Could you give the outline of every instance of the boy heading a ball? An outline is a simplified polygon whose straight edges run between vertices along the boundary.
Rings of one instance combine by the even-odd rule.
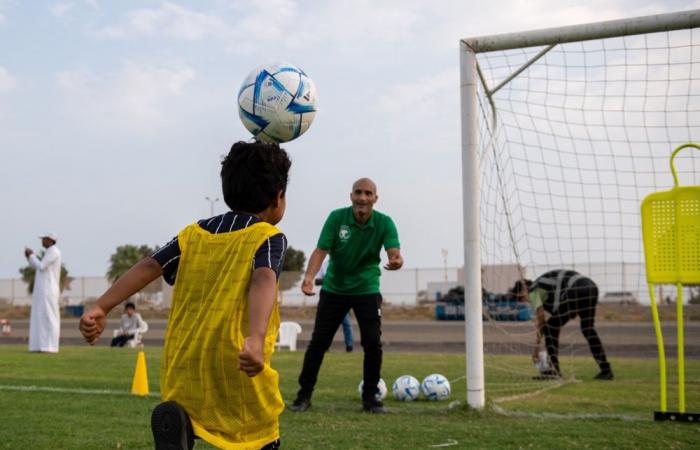
[[[274,226],[282,219],[286,205],[285,195],[291,163],[286,152],[276,144],[237,142],[222,163],[221,177],[224,200],[232,211],[188,225],[172,240],[149,257],[142,260],[116,281],[80,319],[80,330],[88,343],[95,344],[104,329],[108,312],[161,275],[174,286],[160,373],[162,403],[155,408],[152,417],[152,427],[157,449],[192,449],[194,435],[220,448],[253,449],[274,449],[279,447],[279,416],[284,408],[278,385],[278,373],[269,366],[279,326],[277,295],[277,280],[286,249],[286,237]]]

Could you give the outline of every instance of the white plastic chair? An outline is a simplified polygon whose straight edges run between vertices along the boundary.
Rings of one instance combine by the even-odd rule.
[[[278,339],[276,346],[280,348],[283,347],[288,347],[290,351],[296,351],[297,343],[297,336],[302,330],[301,325],[295,322],[288,321],[286,322],[281,322],[280,325]]]

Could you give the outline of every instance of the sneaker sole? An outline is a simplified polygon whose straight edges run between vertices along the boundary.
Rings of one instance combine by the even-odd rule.
[[[151,425],[155,443],[155,450],[191,450],[194,444],[191,432],[188,432],[191,425],[187,416],[180,406],[171,400],[160,404],[154,409],[151,419]]]
[[[288,409],[293,412],[297,413],[298,412],[304,412],[308,410],[311,406],[311,405],[300,407],[296,407],[292,405]]]

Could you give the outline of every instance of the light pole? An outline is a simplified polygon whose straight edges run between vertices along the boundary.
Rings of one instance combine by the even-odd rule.
[[[213,199],[207,196],[205,198],[210,204],[210,216],[214,217],[214,203],[220,200],[219,199],[218,197],[217,197]]]
[[[441,251],[443,257],[444,271],[444,289],[446,293],[448,289],[448,279],[447,266],[447,262],[448,250],[443,248]]]

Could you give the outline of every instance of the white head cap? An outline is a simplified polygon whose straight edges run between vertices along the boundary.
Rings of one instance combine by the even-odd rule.
[[[55,242],[57,242],[57,234],[53,232],[46,232],[39,236],[40,239],[47,238],[48,238],[54,241]]]

